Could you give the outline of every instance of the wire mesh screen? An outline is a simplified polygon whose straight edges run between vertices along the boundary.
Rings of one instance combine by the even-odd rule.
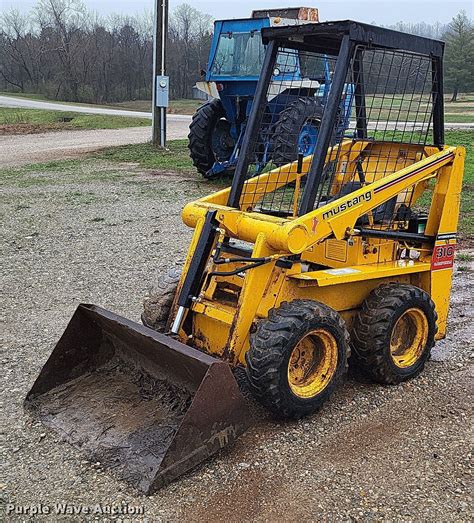
[[[264,113],[258,135],[252,150],[252,161],[248,171],[248,179],[241,198],[241,208],[281,216],[297,215],[298,199],[294,193],[301,194],[306,183],[305,173],[311,161],[311,156],[317,141],[322,117],[330,88],[330,79],[335,67],[336,58],[317,53],[287,49],[279,49],[271,81],[266,96]],[[257,179],[255,175],[264,173]]]
[[[253,159],[241,199],[241,208],[279,216],[297,216],[302,195],[308,183],[316,195],[314,207],[319,207],[419,161],[424,155],[424,146],[432,143],[432,123],[433,107],[437,94],[433,89],[437,82],[430,57],[407,52],[357,46],[353,53],[337,112],[331,120],[330,140],[324,167],[320,173],[312,173],[313,152],[321,130],[320,126],[332,86],[332,80],[336,59],[322,54],[303,51],[280,49],[273,79],[268,89],[265,110],[259,134],[253,149]],[[414,201],[414,190],[409,189],[359,220],[359,224],[378,226],[403,228],[409,218]],[[284,76],[282,72],[291,70],[293,74]]]

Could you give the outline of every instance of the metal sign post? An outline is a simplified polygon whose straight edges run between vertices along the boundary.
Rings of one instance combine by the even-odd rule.
[[[166,146],[166,120],[167,108],[169,104],[169,78],[166,74],[166,50],[168,26],[168,0],[156,0],[154,15],[154,32],[153,75],[153,106],[152,110],[153,118],[153,122],[152,141],[154,145]]]

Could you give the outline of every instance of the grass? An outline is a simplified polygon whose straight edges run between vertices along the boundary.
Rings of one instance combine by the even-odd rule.
[[[466,157],[462,192],[461,199],[461,211],[459,229],[462,235],[470,238],[474,238],[474,131],[450,131],[446,133],[446,143],[450,145],[462,145],[466,147],[467,153]]]
[[[167,151],[154,147],[151,143],[114,147],[102,150],[94,155],[95,158],[116,162],[123,162],[136,163],[145,168],[166,171],[185,172],[194,173],[195,171],[189,156],[189,152],[187,148],[187,140],[169,141]]]
[[[177,100],[171,100],[168,110],[168,114],[176,114],[193,115],[201,104],[202,105],[203,101],[190,99],[181,99]],[[129,101],[110,104],[104,107],[112,107],[121,109],[145,112],[151,112],[151,100],[135,100],[133,101]]]
[[[0,107],[0,129],[2,126],[5,133],[10,130],[22,132],[21,130],[38,132],[42,130],[55,129],[116,129],[143,126],[150,126],[150,120],[130,117],[126,117],[103,115],[93,115],[69,112],[29,109],[6,108]]]
[[[431,98],[425,95],[417,95],[406,97],[400,94],[383,96],[379,95],[375,96],[367,95],[366,100],[368,117],[369,121],[403,121],[405,120],[423,122],[428,116],[431,110]],[[448,123],[474,123],[474,108],[472,104],[472,94],[470,93],[460,97],[457,102],[450,102],[450,97],[445,97],[445,121]],[[352,118],[355,118],[355,108],[353,108],[352,114]]]
[[[448,123],[474,123],[474,112],[469,113],[471,114],[445,114],[445,122]]]
[[[64,104],[88,107],[90,106],[104,108],[117,108],[117,109],[151,113],[151,100],[135,100],[105,104],[85,103],[56,100],[52,100],[40,94],[30,93],[20,93],[0,92],[0,96],[8,96],[52,103]],[[203,101],[190,99],[180,99],[176,100],[171,100],[168,112],[171,114],[178,114],[193,115],[199,106],[202,105]]]
[[[460,252],[456,254],[456,259],[458,263],[458,270],[461,271],[469,271],[470,269],[470,265],[473,260],[473,256],[470,253],[466,252]]]
[[[473,261],[473,257],[472,254],[466,252],[464,253],[458,253],[457,258],[460,262],[469,262]]]

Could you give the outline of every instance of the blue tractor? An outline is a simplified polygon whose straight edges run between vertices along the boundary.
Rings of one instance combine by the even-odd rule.
[[[190,155],[196,168],[205,178],[214,179],[224,175],[233,174],[250,112],[265,54],[265,47],[261,40],[261,29],[266,27],[318,22],[318,10],[313,8],[291,8],[277,10],[254,11],[251,19],[216,20],[207,69],[203,81],[197,83],[197,88],[208,94],[211,99],[197,110],[190,125],[189,144]],[[331,83],[331,61],[325,56],[320,58],[318,78],[314,78],[314,63],[305,68],[304,58],[299,52],[287,50],[277,62],[272,79],[275,95],[268,99],[265,125],[259,140],[259,148],[256,174],[262,171],[267,164],[282,165],[295,160],[300,155],[312,154],[317,140],[320,122]],[[352,89],[348,86],[345,98],[341,101],[340,116],[337,131],[338,136],[347,129],[352,105]],[[311,69],[313,78],[305,78],[306,69]],[[318,80],[319,87],[315,88],[314,79]]]

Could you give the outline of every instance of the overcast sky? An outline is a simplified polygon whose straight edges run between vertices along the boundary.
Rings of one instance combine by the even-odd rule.
[[[374,22],[380,24],[392,24],[398,21],[424,22],[431,23],[438,21],[444,23],[450,20],[459,10],[464,9],[472,17],[474,0],[361,0],[335,0],[311,1],[299,0],[295,1],[287,0],[241,0],[237,1],[221,0],[187,0],[189,4],[217,19],[228,18],[248,17],[253,8],[288,6],[315,6],[319,8],[321,20],[328,20],[352,19],[367,22]],[[153,6],[154,0],[85,0],[85,4],[102,14],[117,12],[125,14],[132,14]],[[0,0],[1,10],[12,8],[26,10],[35,5],[36,0]],[[171,8],[183,2],[179,0],[171,0]]]

